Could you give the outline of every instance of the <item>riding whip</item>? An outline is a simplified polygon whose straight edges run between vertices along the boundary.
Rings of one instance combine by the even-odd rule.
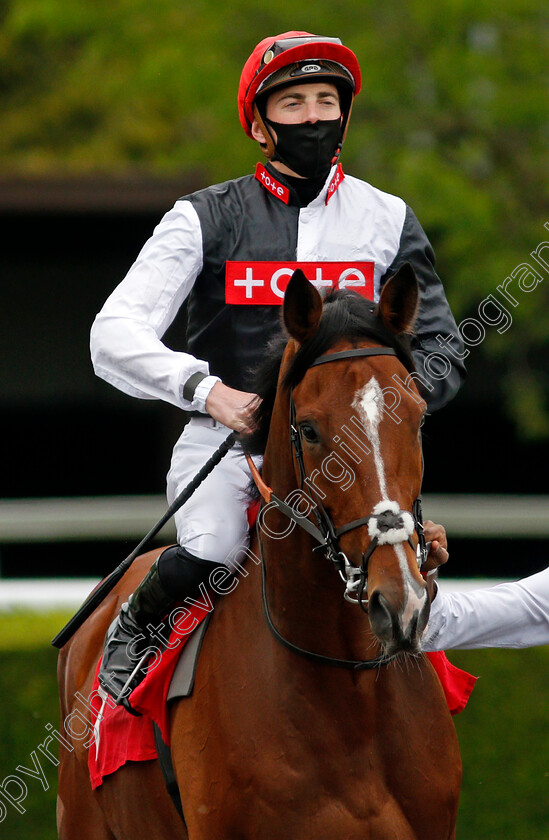
[[[145,546],[162,528],[168,521],[191,496],[198,487],[212,471],[237,441],[237,432],[232,432],[223,442],[190,482],[167,509],[165,513],[135,548],[90,594],[76,613],[50,643],[55,647],[60,648],[64,646],[85,621],[95,610],[119,581]]]

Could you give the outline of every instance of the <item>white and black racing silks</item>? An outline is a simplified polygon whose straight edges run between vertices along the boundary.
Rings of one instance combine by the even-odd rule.
[[[372,264],[374,301],[388,278],[407,262],[413,266],[420,286],[420,306],[412,340],[413,354],[418,372],[433,388],[424,393],[430,412],[441,407],[455,395],[464,379],[463,344],[434,265],[434,252],[413,211],[401,199],[381,191],[360,180],[344,175],[341,167],[332,170],[323,190],[308,206],[302,207],[289,184],[274,167],[259,165],[255,174],[192,193],[186,198],[198,216],[203,244],[203,265],[188,298],[187,350],[196,358],[209,361],[210,373],[219,376],[226,385],[246,391],[251,389],[250,373],[272,335],[281,327],[278,306],[254,302],[265,298],[265,286],[272,286],[271,299],[282,298],[282,288],[295,263],[312,263],[308,277],[319,285],[336,285],[341,275],[341,264],[348,264],[354,287],[368,280],[368,271],[352,267]],[[242,304],[227,304],[226,298],[239,275]],[[238,270],[227,271],[227,262],[236,264]],[[441,346],[436,335],[445,337]]]
[[[115,288],[96,319],[90,336],[95,373],[126,393],[144,399],[162,399],[185,410],[205,412],[205,401],[217,375],[229,387],[247,391],[253,390],[252,371],[270,339],[280,328],[280,305],[289,277],[298,265],[317,287],[349,287],[377,301],[382,286],[404,263],[411,263],[418,279],[421,297],[412,345],[418,373],[427,384],[424,393],[430,412],[442,407],[456,394],[466,374],[463,364],[464,347],[434,265],[434,252],[414,213],[402,200],[353,177],[345,176],[340,165],[333,167],[317,197],[304,206],[288,180],[269,164],[258,164],[254,174],[209,187],[179,199],[161,220],[122,282]],[[193,375],[206,376],[191,399],[185,398],[185,385]],[[184,317],[176,318],[186,300],[188,305],[186,339]],[[161,339],[174,321],[169,348]]]

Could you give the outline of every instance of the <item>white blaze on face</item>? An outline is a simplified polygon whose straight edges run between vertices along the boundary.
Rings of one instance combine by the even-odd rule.
[[[421,590],[419,595],[417,594],[418,586],[412,579],[409,569],[403,543],[393,546],[397,555],[403,578],[406,595],[405,607],[401,617],[402,630],[405,635],[407,629],[414,616],[419,615],[425,604],[427,598],[427,594],[426,590]]]
[[[384,507],[398,509],[397,503],[389,500],[386,482],[385,469],[381,451],[379,427],[383,414],[384,401],[383,392],[375,377],[372,377],[366,385],[356,393],[352,406],[358,414],[358,418],[365,428],[372,450],[382,501],[375,506],[375,511],[380,510]],[[411,576],[403,544],[400,540],[392,544],[399,562],[406,594],[405,608],[402,617],[402,629],[404,633],[415,613],[421,611],[427,596],[425,590],[417,595],[417,586]],[[392,543],[391,538],[385,541]]]
[[[375,465],[382,499],[387,499],[388,495],[386,486],[385,471],[380,449],[379,426],[382,418],[384,402],[382,388],[373,376],[368,383],[356,393],[352,406],[358,412],[358,418],[364,427],[373,451]]]

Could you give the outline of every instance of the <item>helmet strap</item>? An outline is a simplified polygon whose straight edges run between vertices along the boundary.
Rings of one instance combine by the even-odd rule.
[[[345,116],[345,120],[341,142],[340,151],[343,144],[347,135],[347,132],[350,119],[353,106],[353,100],[352,98],[349,105]]]
[[[273,139],[265,122],[259,111],[256,103],[254,101],[253,110],[254,117],[265,139],[266,148],[262,149],[265,155],[270,161],[275,153],[275,147]]]

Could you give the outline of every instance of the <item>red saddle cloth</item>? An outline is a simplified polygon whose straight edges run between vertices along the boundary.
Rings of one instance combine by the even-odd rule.
[[[188,636],[181,636],[174,631],[170,639],[172,647],[163,652],[160,659],[153,662],[154,668],[149,670],[145,679],[131,694],[131,704],[143,717],[133,716],[120,706],[114,706],[113,701],[103,702],[97,691],[98,687],[97,672],[90,700],[94,737],[89,749],[89,766],[92,789],[101,785],[104,777],[114,772],[128,761],[139,761],[156,759],[157,755],[153,729],[153,721],[158,725],[165,743],[169,744],[169,728],[167,696],[173,673],[183,646]],[[475,684],[476,678],[451,664],[442,651],[426,654],[439,677],[450,712],[453,716],[464,709]],[[189,624],[203,620],[209,611],[209,606],[205,601],[204,609],[194,606],[190,608]]]
[[[112,698],[105,702],[99,697],[97,675],[101,662],[100,658],[97,668],[90,700],[91,716],[94,729],[94,739],[90,745],[88,761],[92,788],[99,787],[105,776],[114,772],[128,761],[141,761],[158,758],[154,737],[153,722],[158,725],[165,743],[169,744],[169,725],[167,697],[172,677],[184,644],[189,636],[179,634],[173,629],[170,639],[170,646],[152,662],[144,681],[131,693],[131,706],[143,716],[137,717],[131,714],[122,706],[115,706]],[[189,614],[185,620],[186,626],[195,628],[213,608],[212,603],[205,600],[203,609],[197,606],[189,606]]]

